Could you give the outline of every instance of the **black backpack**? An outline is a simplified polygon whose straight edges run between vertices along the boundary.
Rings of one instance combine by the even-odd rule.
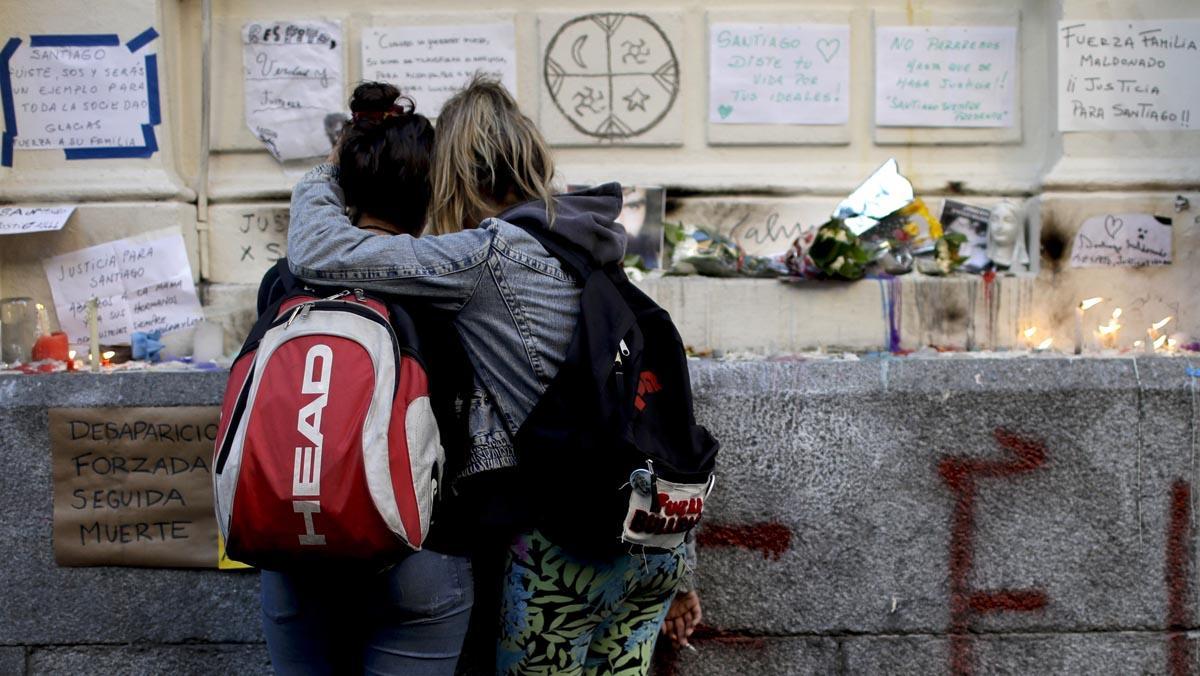
[[[668,314],[630,282],[619,263],[597,266],[585,251],[533,220],[513,223],[537,239],[564,267],[582,289],[578,325],[558,373],[519,430],[515,442],[523,488],[536,525],[555,543],[582,557],[607,557],[632,549],[670,550],[681,544],[700,519],[712,486],[718,443],[694,418],[691,386],[684,345]]]

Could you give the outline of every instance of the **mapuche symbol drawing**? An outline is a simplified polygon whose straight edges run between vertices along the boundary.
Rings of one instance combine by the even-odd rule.
[[[563,24],[549,41],[544,58],[544,81],[557,108],[576,130],[588,136],[607,141],[617,141],[638,136],[655,127],[673,107],[679,88],[679,65],[672,45],[661,28],[646,15],[623,13],[596,13],[575,18]]]

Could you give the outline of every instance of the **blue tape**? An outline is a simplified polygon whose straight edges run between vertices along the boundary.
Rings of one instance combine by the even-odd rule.
[[[130,40],[126,45],[131,53],[136,52],[147,44],[156,39],[159,35],[152,26]]]
[[[98,46],[120,46],[119,36],[115,34],[77,34],[75,35],[31,35],[30,40],[30,47],[64,47],[77,46],[81,47]]]
[[[157,68],[157,55],[152,54],[145,56],[145,65],[147,81],[147,91],[149,110],[149,123],[152,125],[157,125],[161,123],[161,113],[159,97],[159,86]]]
[[[3,115],[5,126],[5,131],[0,141],[0,166],[6,166],[11,167],[13,162],[13,142],[17,132],[17,127],[9,66],[9,62],[22,41],[15,37],[9,39],[0,53],[0,96],[3,100]]]
[[[152,151],[146,147],[105,147],[101,148],[85,148],[65,149],[66,160],[114,159],[145,158],[151,157]]]
[[[150,155],[159,150],[153,125],[149,124],[142,125],[145,147],[149,152]]]

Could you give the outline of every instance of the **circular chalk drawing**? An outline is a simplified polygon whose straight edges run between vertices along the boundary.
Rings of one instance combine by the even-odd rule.
[[[660,27],[645,15],[625,13],[596,13],[575,18],[562,25],[548,43],[544,61],[544,80],[555,106],[578,132],[598,139],[612,141],[638,136],[655,127],[673,107],[679,89],[679,66],[673,47]]]

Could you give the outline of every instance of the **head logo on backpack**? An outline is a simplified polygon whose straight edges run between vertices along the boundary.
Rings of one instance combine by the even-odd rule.
[[[296,286],[283,261],[275,270],[286,288],[277,301],[268,304],[232,367],[224,399],[214,461],[214,490],[218,522],[231,558],[263,567],[276,568],[316,562],[356,561],[382,562],[423,546],[445,457],[430,404],[427,374],[416,348],[414,326],[404,312],[357,291],[341,291],[326,297]]]
[[[526,492],[539,527],[556,543],[583,556],[606,556],[636,546],[661,549],[676,548],[699,522],[712,487],[718,443],[694,418],[686,352],[669,315],[630,282],[618,264],[597,268],[581,250],[541,225],[514,220],[564,265],[582,287],[578,325],[562,366],[514,438]]]

